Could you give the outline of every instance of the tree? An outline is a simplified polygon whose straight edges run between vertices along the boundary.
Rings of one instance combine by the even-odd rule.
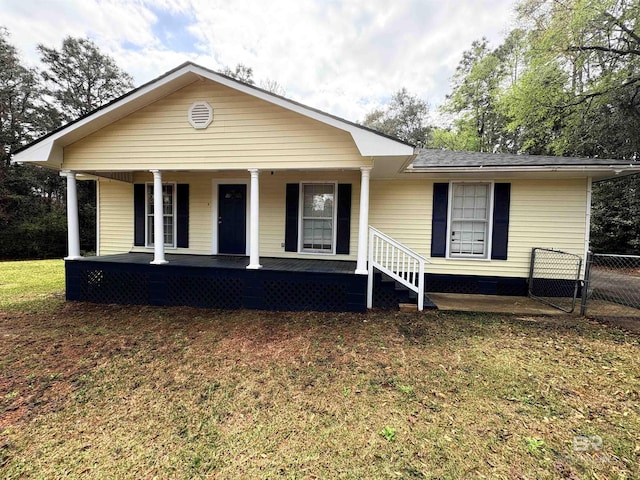
[[[591,249],[596,252],[603,253],[636,254],[640,251],[640,230],[638,223],[640,216],[640,175],[634,175],[594,183],[593,191],[592,226]]]
[[[253,69],[250,67],[248,67],[241,63],[236,65],[234,70],[227,66],[221,71],[222,74],[240,81],[252,85],[256,84],[253,79]]]
[[[88,39],[66,37],[63,41],[60,50],[39,45],[38,48],[44,68],[42,74],[49,100],[49,128],[56,128],[63,122],[68,122],[91,112],[97,108],[122,95],[133,88],[132,77],[118,66],[113,58],[101,52],[95,43]],[[96,205],[95,200],[96,190],[94,181],[83,181],[78,183],[78,203],[81,228],[81,245],[84,250],[95,251],[95,221]],[[55,181],[62,182],[57,175]]]
[[[498,48],[491,50],[485,41],[474,42],[459,63],[446,109],[456,116],[453,128],[435,135],[438,144],[446,148],[473,145],[469,140],[473,131],[479,136],[479,149],[525,153],[625,159],[635,163],[640,155],[640,3],[626,0],[521,0],[518,10],[523,29],[513,31]],[[628,252],[640,248],[640,179],[633,177],[594,184],[593,200],[592,245],[599,250],[607,252]]]
[[[499,100],[504,90],[517,82],[521,71],[526,49],[525,34],[522,30],[517,29],[512,31],[498,48],[491,50],[486,39],[473,42],[470,49],[464,52],[452,80],[452,91],[448,96],[443,111],[457,114],[456,129],[462,137],[469,139],[474,135],[477,140],[471,143],[465,142],[467,146],[479,151],[498,152],[516,152],[520,147],[520,141],[517,132],[506,128],[507,119],[499,106]]]
[[[431,128],[428,123],[429,106],[426,102],[411,94],[404,87],[392,95],[389,103],[383,108],[375,109],[366,115],[362,123],[366,126],[378,131],[395,137],[419,147],[423,147],[427,145],[430,136]]]
[[[0,166],[5,169],[9,167],[11,153],[34,137],[33,127],[36,122],[36,107],[35,103],[40,92],[36,72],[23,66],[20,61],[14,46],[10,44],[8,39],[9,35],[6,29],[0,27]]]
[[[256,85],[253,76],[253,69],[240,63],[232,70],[229,66],[224,67],[220,73],[227,76],[248,84],[251,85]],[[276,95],[282,96],[286,96],[286,91],[283,86],[278,83],[277,81],[269,79],[264,79],[259,82],[260,88]]]
[[[455,120],[453,127],[446,127],[434,128],[431,134],[431,139],[429,145],[431,148],[456,151],[480,151],[480,146],[478,137],[474,129],[468,128],[468,124],[461,120]]]
[[[533,62],[512,87],[503,93],[497,101],[498,108],[506,119],[503,128],[519,139],[518,150],[533,154],[564,155],[568,153],[564,133],[569,122],[565,110],[565,106],[571,97],[566,93],[566,87],[567,78],[564,72],[554,61],[544,63]]]
[[[282,96],[286,96],[286,91],[284,87],[274,80],[269,79],[265,79],[260,81],[260,88],[276,95]]]
[[[0,113],[0,258],[30,258],[63,256],[65,241],[64,211],[60,201],[63,195],[58,176],[34,166],[10,165],[11,154],[23,145],[46,131],[47,110],[41,101],[42,91],[37,72],[22,65],[16,48],[10,44],[8,31],[0,27]]]
[[[37,47],[43,64],[45,68],[42,74],[47,86],[47,92],[51,97],[53,106],[57,112],[61,122],[69,122],[90,112],[133,88],[133,81],[131,76],[119,68],[113,58],[101,52],[94,42],[88,39],[67,37],[63,41],[61,49],[50,48],[41,44]]]
[[[527,90],[524,85],[516,86],[522,91],[509,99],[510,111],[513,115],[511,126],[535,133],[524,146],[527,151],[580,156],[626,159],[633,163],[640,157],[640,31],[640,3],[623,0],[523,0],[519,7],[520,18],[529,25],[532,55],[528,82],[537,87]],[[636,176],[596,183],[593,190],[592,233],[592,247],[599,252],[618,253],[637,252],[640,247],[640,179]],[[546,68],[549,75],[539,75],[540,68]]]
[[[640,123],[640,31],[640,3],[626,0],[523,0],[518,7],[520,17],[530,28],[532,58],[531,69],[549,68],[552,64],[562,77],[562,99],[554,105],[557,115],[563,117],[563,127],[556,129],[552,151],[586,156],[601,156],[632,159],[640,154],[640,136],[637,128]],[[519,116],[514,123],[525,124],[527,120]]]

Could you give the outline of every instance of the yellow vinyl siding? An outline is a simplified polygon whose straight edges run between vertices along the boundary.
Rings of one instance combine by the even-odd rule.
[[[260,254],[264,257],[315,258],[337,260],[355,260],[357,253],[360,171],[280,172],[262,171],[259,178],[260,186]],[[285,240],[285,216],[286,184],[300,182],[331,182],[352,184],[352,196],[350,250],[350,255],[327,255],[299,254],[295,252],[285,252],[282,245]],[[213,246],[213,220],[216,213],[212,211],[213,196],[217,194],[217,183],[234,182],[241,180],[249,183],[249,174],[246,170],[214,173],[169,172],[163,173],[163,182],[186,183],[190,184],[189,199],[189,248],[166,249],[167,253],[212,254]],[[133,185],[116,182],[103,182],[101,184],[100,204],[101,254],[121,253],[132,250],[153,252],[151,248],[133,247]],[[103,231],[108,232],[117,223],[119,232],[126,228],[128,234],[126,242],[121,242],[115,250],[103,242]],[[134,183],[150,183],[154,180],[151,173],[139,172],[134,175]],[[109,205],[115,201],[119,207],[115,208]],[[114,185],[113,194],[108,191]]]
[[[338,129],[210,81],[198,81],[64,148],[64,168],[75,170],[120,171],[143,170],[154,168],[180,170],[238,169],[251,167],[270,169],[290,168],[293,163],[298,168],[322,169],[339,168],[357,168],[364,165],[371,165],[371,160],[360,155],[350,134]],[[187,120],[188,109],[194,101],[207,101],[214,110],[213,122],[206,130],[195,130]]]
[[[179,184],[189,184],[189,248],[184,248],[166,249],[166,253],[211,254],[211,236],[209,232],[211,231],[211,204],[210,191],[211,187],[208,175],[204,175],[193,173],[185,173],[165,172],[163,175],[163,182]],[[153,175],[150,173],[136,173],[134,176],[134,183],[153,183]]]
[[[586,179],[566,180],[497,180],[511,183],[511,196],[508,253],[508,260],[471,260],[430,258],[433,182],[424,180],[396,181],[373,181],[371,187],[371,201],[370,224],[420,253],[432,262],[427,268],[427,272],[441,274],[480,275],[519,277],[528,277],[531,250],[535,247],[555,248],[584,256],[586,198]]]
[[[303,258],[315,258],[337,260],[355,260],[357,255],[357,242],[358,236],[360,171],[345,171],[341,172],[275,172],[271,176],[269,171],[262,173],[260,179],[260,240],[261,256],[272,257]],[[327,255],[301,254],[294,252],[285,252],[282,245],[285,240],[285,203],[286,183],[299,183],[300,182],[352,183],[351,221],[350,246],[349,255]]]
[[[548,247],[568,251],[582,256],[584,252],[586,193],[586,179],[564,180],[497,180],[511,183],[511,193],[508,260],[462,260],[430,257],[433,182],[425,179],[403,180],[371,180],[370,224],[420,253],[432,262],[427,268],[428,273],[524,277],[528,275],[531,249],[535,247]],[[356,260],[359,212],[360,171],[285,172],[265,170],[260,172],[260,255],[265,257],[311,258]],[[302,254],[284,251],[286,183],[331,182],[352,184],[351,237],[350,255],[334,255]],[[166,172],[163,176],[163,181],[190,184],[189,249],[166,249],[169,253],[212,254],[213,245],[214,198],[218,184],[240,180],[250,183],[247,170],[207,173]],[[133,247],[133,185],[111,181],[100,181],[100,255],[130,251]],[[137,173],[134,178],[137,183],[152,182],[152,173]],[[136,251],[153,251],[142,247],[136,247]]]
[[[99,200],[99,249],[100,255],[105,255],[129,252],[133,246],[134,238],[134,223],[133,188],[131,184],[109,180],[100,180],[99,185]]]

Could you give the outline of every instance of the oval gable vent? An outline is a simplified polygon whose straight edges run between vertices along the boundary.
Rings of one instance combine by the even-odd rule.
[[[188,113],[188,119],[193,128],[198,129],[204,129],[208,127],[211,123],[213,119],[213,110],[210,105],[206,102],[201,101],[199,102],[194,102],[191,106]]]

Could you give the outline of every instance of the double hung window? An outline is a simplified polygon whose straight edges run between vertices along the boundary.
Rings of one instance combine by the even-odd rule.
[[[301,250],[306,252],[327,253],[333,253],[335,241],[334,235],[335,227],[335,216],[336,212],[335,203],[335,184],[311,183],[306,184],[302,184],[302,203],[301,201],[302,233]]]
[[[451,188],[450,228],[449,257],[488,258],[491,211],[491,200],[492,183],[452,183]]]

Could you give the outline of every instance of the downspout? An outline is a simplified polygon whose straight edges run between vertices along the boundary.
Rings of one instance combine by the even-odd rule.
[[[592,195],[592,178],[590,175],[587,179],[586,206],[585,219],[585,233],[584,254],[582,267],[582,271],[581,273],[584,280],[585,277],[585,271],[587,258],[590,247],[590,237],[591,217]]]

